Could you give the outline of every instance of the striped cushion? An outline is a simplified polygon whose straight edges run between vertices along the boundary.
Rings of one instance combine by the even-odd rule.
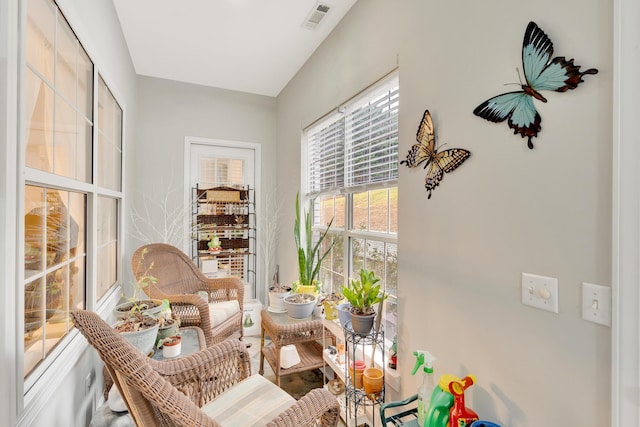
[[[261,375],[252,375],[229,389],[213,401],[202,407],[203,411],[211,418],[223,426],[238,427],[263,426],[274,419],[277,415],[289,408],[296,401],[290,395]]]

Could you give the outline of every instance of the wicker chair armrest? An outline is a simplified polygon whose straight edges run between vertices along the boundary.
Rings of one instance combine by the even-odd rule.
[[[209,306],[207,301],[199,295],[193,294],[182,294],[180,295],[170,295],[165,298],[171,303],[169,304],[175,304],[192,305],[197,308],[200,318],[200,323],[199,327],[203,330],[207,339],[207,343],[210,343],[207,331],[211,331],[212,327],[210,319]]]
[[[242,312],[244,297],[244,285],[241,279],[231,276],[233,277],[217,278],[206,278],[204,284],[211,295],[214,295],[214,300],[217,301],[231,300],[236,299],[238,302]]]
[[[250,357],[245,345],[238,340],[226,340],[193,354],[173,360],[158,361],[149,359],[152,368],[200,407],[215,398],[233,385],[250,376]]]
[[[321,427],[333,427],[337,426],[339,416],[340,406],[335,396],[326,390],[322,389],[314,389],[309,392],[288,409],[279,415],[273,420],[266,425],[269,427],[292,427],[315,426],[318,419]]]

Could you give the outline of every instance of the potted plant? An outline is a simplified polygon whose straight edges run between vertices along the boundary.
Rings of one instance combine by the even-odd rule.
[[[338,316],[339,311],[338,308],[345,300],[344,296],[339,292],[332,292],[325,296],[322,300],[324,310],[325,318],[328,320],[335,320]]]
[[[313,244],[313,238],[312,219],[309,211],[305,211],[304,216],[304,224],[302,224],[300,212],[299,197],[299,193],[296,196],[296,213],[294,227],[294,235],[298,257],[298,279],[293,285],[293,291],[299,293],[308,293],[318,296],[320,289],[320,284],[318,279],[321,265],[323,260],[330,252],[335,242],[332,242],[324,253],[321,253],[321,245],[327,234],[332,224],[333,218],[329,223],[326,229],[320,233],[317,242]]]
[[[269,289],[268,297],[269,299],[269,305],[268,310],[277,313],[283,313],[287,310],[284,304],[284,298],[290,295],[292,289],[290,286],[284,285],[278,283],[274,283]]]
[[[350,304],[351,323],[354,332],[362,335],[366,335],[371,331],[376,313],[374,306],[382,301],[387,297],[384,292],[380,292],[379,279],[374,272],[366,269],[360,269],[359,278],[355,280],[351,279],[349,286],[342,286],[342,293]]]
[[[293,293],[286,297],[283,301],[285,305],[287,313],[290,317],[297,319],[303,319],[311,316],[312,315],[316,305],[316,298],[314,294],[300,293]]]
[[[160,323],[163,323],[164,317],[160,315],[164,307],[164,302],[159,300],[141,299],[140,296],[144,287],[157,282],[157,279],[149,273],[153,266],[152,262],[148,268],[139,280],[135,283],[133,295],[130,297],[123,296],[127,301],[116,306],[116,316],[118,320],[113,328],[144,354],[150,354],[155,345]],[[144,259],[144,251],[141,258]]]

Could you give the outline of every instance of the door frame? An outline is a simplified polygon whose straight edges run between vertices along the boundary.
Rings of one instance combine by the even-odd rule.
[[[245,149],[254,151],[254,178],[255,186],[254,191],[256,234],[255,248],[256,248],[255,278],[254,291],[257,295],[258,278],[261,277],[261,260],[259,259],[260,237],[260,230],[257,229],[258,219],[261,213],[261,205],[260,201],[261,191],[261,145],[257,143],[227,140],[199,137],[186,136],[184,150],[184,206],[191,206],[192,191],[190,179],[191,171],[191,145],[206,145],[212,147]],[[187,215],[184,222],[185,236],[184,249],[185,253],[190,254],[190,243],[192,216]]]
[[[614,0],[613,8],[613,132],[612,263],[613,306],[611,354],[611,425],[616,427],[640,425],[640,341],[640,318],[637,314],[640,303],[640,152],[635,124],[640,111],[640,84],[636,78],[640,73],[640,59],[635,41],[640,37],[640,3],[636,0]]]

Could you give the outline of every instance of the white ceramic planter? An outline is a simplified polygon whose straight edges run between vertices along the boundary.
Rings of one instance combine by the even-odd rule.
[[[173,358],[179,356],[181,353],[181,337],[177,336],[173,337],[169,337],[174,341],[164,343],[162,349],[164,358]]]
[[[273,312],[283,313],[287,311],[284,303],[284,299],[291,294],[290,288],[289,291],[283,292],[276,292],[270,290],[268,294],[269,300],[269,310]]]

